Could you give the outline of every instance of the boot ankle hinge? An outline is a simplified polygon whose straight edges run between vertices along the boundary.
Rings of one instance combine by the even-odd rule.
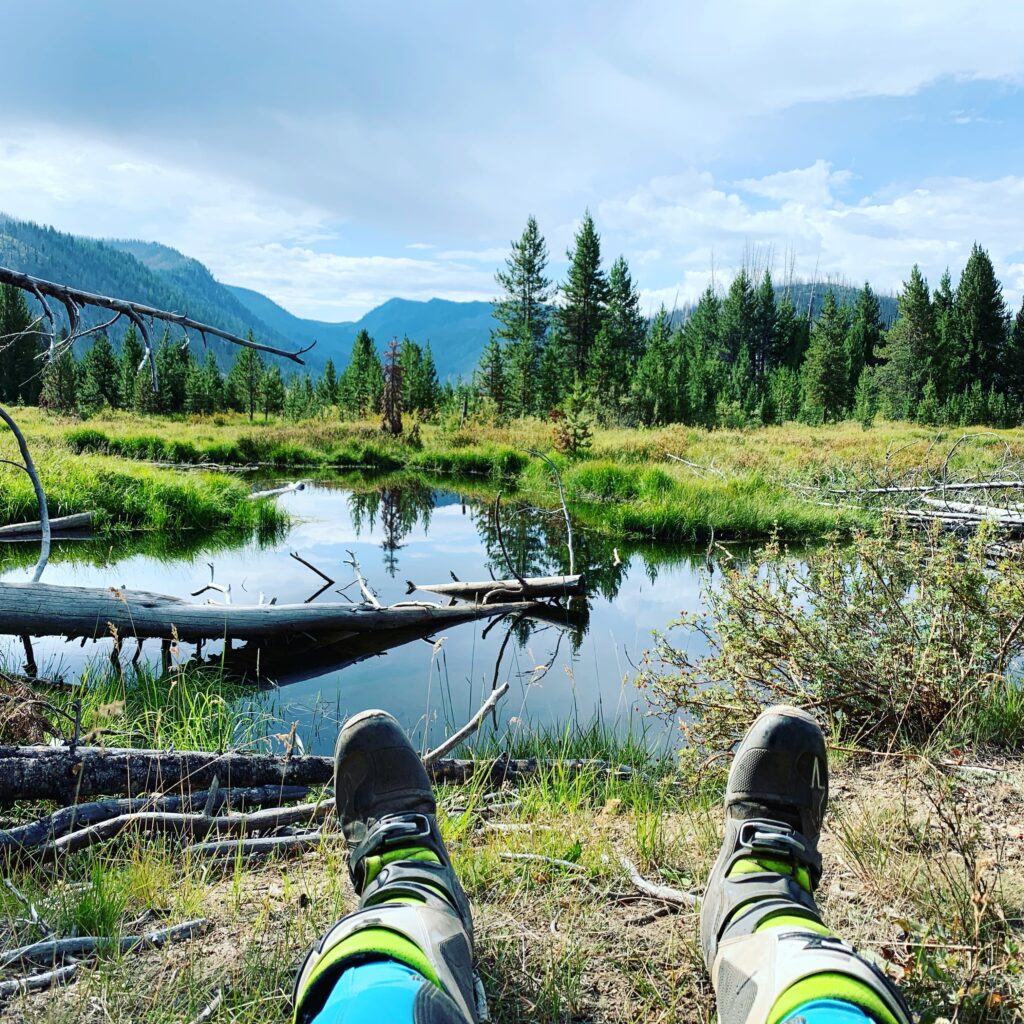
[[[801,836],[791,828],[766,821],[752,820],[742,823],[739,833],[738,846],[754,853],[766,853],[798,860],[802,864],[815,864],[817,859]]]
[[[432,835],[431,823],[425,815],[417,813],[385,816],[375,823],[364,838],[351,853],[350,861],[354,871],[361,866],[365,858],[387,852],[394,849],[412,845],[418,840],[429,840]]]

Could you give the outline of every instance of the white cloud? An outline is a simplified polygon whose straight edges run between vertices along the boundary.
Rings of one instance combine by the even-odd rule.
[[[868,277],[879,290],[897,290],[917,262],[934,285],[947,265],[956,278],[975,240],[990,251],[1011,302],[1019,302],[1024,288],[1024,267],[1019,258],[1024,230],[1024,177],[1009,175],[987,181],[955,177],[929,179],[912,188],[889,188],[855,201],[837,200],[829,182],[844,184],[845,178],[820,161],[812,166],[740,183],[744,191],[772,201],[769,205],[748,203],[740,194],[719,187],[706,175],[683,175],[667,188],[663,178],[600,206],[600,222],[608,225],[624,251],[644,250],[656,239],[673,273],[671,284],[644,292],[646,302],[671,304],[678,289],[681,300],[694,300],[709,281],[713,265],[718,283],[726,283],[745,261],[773,262],[776,276],[787,271],[789,255],[796,259],[796,275],[811,275],[858,284]]]

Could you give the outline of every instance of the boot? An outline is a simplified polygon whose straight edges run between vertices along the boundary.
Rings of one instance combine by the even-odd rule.
[[[701,945],[716,993],[720,1024],[775,1024],[805,1003],[826,998],[854,1004],[881,1024],[910,1024],[911,1016],[898,990],[875,966],[860,958],[851,946],[834,937],[823,924],[813,895],[822,874],[818,843],[828,799],[827,749],[820,728],[810,715],[793,707],[775,706],[760,714],[738,746],[725,793],[726,828],[723,846],[709,878],[701,910]]]
[[[342,973],[352,966],[382,960],[397,960],[423,975],[425,983],[416,997],[415,1020],[438,1024],[477,1024],[481,989],[472,969],[472,923],[468,900],[454,872],[437,824],[435,798],[424,766],[396,720],[384,711],[368,710],[348,720],[339,734],[335,755],[335,791],[338,818],[349,849],[349,869],[360,907],[329,930],[308,954],[295,984],[294,999],[296,1024],[307,1024],[319,1013]]]

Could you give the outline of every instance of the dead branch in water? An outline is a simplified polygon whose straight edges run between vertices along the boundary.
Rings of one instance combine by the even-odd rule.
[[[500,699],[508,692],[509,685],[507,682],[492,691],[488,698],[468,722],[460,729],[436,748],[423,755],[423,763],[429,767],[471,735],[477,731],[486,716],[497,704]]]

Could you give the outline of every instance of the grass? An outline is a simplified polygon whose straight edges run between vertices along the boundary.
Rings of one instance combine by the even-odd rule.
[[[755,538],[775,532],[788,538],[819,537],[835,531],[847,533],[867,521],[862,513],[827,507],[800,491],[799,486],[818,483],[855,466],[909,465],[923,457],[936,432],[905,424],[882,424],[868,431],[853,423],[811,428],[795,424],[752,431],[706,431],[682,426],[651,430],[597,429],[591,450],[576,461],[551,453],[562,473],[573,511],[582,522],[616,537],[681,542],[718,538]],[[109,412],[83,423],[54,417],[35,409],[24,409],[18,415],[34,449],[53,455],[55,463],[106,458],[132,475],[143,470],[125,467],[125,459],[194,465],[263,466],[281,470],[402,471],[416,475],[518,491],[525,498],[550,507],[558,503],[557,489],[549,468],[525,449],[552,452],[551,424],[529,419],[505,427],[476,422],[461,429],[422,424],[418,441],[385,438],[373,422],[344,423],[328,418],[298,424],[276,421],[251,423],[242,415],[226,414],[210,418],[147,417],[141,428],[138,417]],[[997,464],[1005,442],[1020,449],[1024,433],[1004,430],[957,451],[951,470],[980,469]]]
[[[478,757],[504,750],[516,756],[595,758],[634,769],[626,778],[595,765],[573,774],[553,766],[515,788],[493,795],[483,777],[438,790],[443,833],[474,908],[479,963],[496,1021],[553,1024],[580,1019],[633,1023],[661,1019],[705,1023],[713,1014],[713,999],[699,952],[696,915],[688,912],[657,916],[658,905],[639,898],[617,861],[618,852],[630,855],[647,877],[700,892],[721,842],[721,796],[726,769],[721,762],[687,775],[671,751],[653,749],[640,723],[624,736],[595,723],[537,730],[524,727],[471,744]],[[1024,763],[1018,755],[987,768],[939,769],[920,757],[858,759],[835,754],[833,800],[822,844],[826,871],[818,896],[824,917],[837,932],[887,962],[925,1024],[944,1018],[971,1024],[1011,1022],[1023,997],[1019,924],[1024,907],[1024,885],[1018,873],[1003,868],[1024,857],[1024,839],[1012,824],[1024,819]],[[58,933],[128,935],[203,915],[212,919],[210,932],[183,945],[125,956],[103,953],[72,986],[8,1003],[9,1019],[69,1024],[93,1006],[105,1021],[159,1024],[195,1019],[221,985],[230,984],[221,1015],[240,1024],[286,1021],[293,975],[309,943],[355,905],[340,843],[329,835],[319,849],[292,861],[218,869],[181,855],[167,837],[132,836],[65,857],[53,868],[20,867],[10,879]],[[177,670],[170,679],[93,671],[88,685],[56,699],[82,697],[87,728],[110,729],[109,743],[196,745],[251,741],[261,732],[261,722],[231,716],[237,691],[215,674]],[[0,887],[0,934],[5,949],[40,937],[21,901]],[[505,859],[515,851],[572,862],[578,869]]]

